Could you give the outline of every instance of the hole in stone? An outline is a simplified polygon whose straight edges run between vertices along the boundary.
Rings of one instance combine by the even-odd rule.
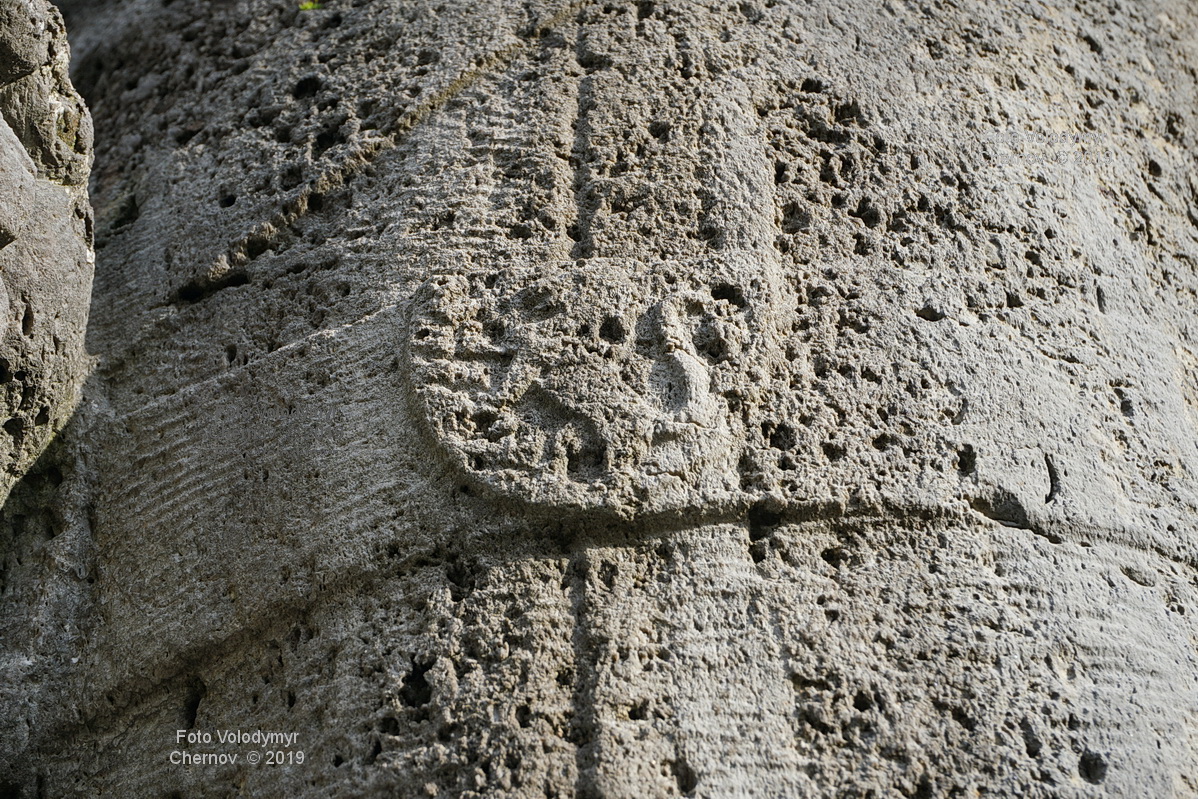
[[[821,552],[821,558],[834,568],[838,568],[849,560],[849,554],[843,549],[839,547],[829,547]]]
[[[271,245],[270,241],[264,236],[251,236],[245,243],[245,254],[248,259],[253,260],[259,257],[267,251]]]
[[[413,660],[411,672],[404,678],[400,693],[401,698],[405,704],[411,707],[420,707],[428,704],[432,697],[432,689],[425,676],[434,663]]]
[[[688,764],[685,759],[680,758],[672,764],[672,769],[674,773],[679,791],[684,795],[691,795],[696,789],[699,782],[699,778],[693,769]]]
[[[23,439],[25,423],[24,419],[18,417],[10,419],[3,424],[3,430],[7,433],[18,443]]]
[[[1023,718],[1020,723],[1020,727],[1027,755],[1032,758],[1037,758],[1042,750],[1042,743],[1027,718]]]
[[[346,141],[340,130],[341,122],[337,122],[324,130],[315,137],[314,144],[314,155],[319,156],[331,148]]]
[[[782,522],[782,514],[762,503],[755,503],[748,512],[749,536],[751,541],[756,542],[768,536],[772,530]]]
[[[1078,772],[1083,779],[1092,784],[1100,784],[1105,780],[1108,770],[1108,764],[1102,756],[1088,749],[1079,757]]]
[[[822,451],[827,459],[834,462],[842,459],[846,456],[846,451],[844,447],[830,442],[822,444]]]
[[[314,96],[322,87],[322,81],[317,76],[307,76],[296,83],[292,90],[292,94],[296,99],[300,99]]]
[[[739,308],[744,308],[747,302],[740,288],[728,283],[721,283],[711,289],[712,299],[727,301]]]
[[[610,316],[603,320],[603,324],[599,326],[599,338],[614,344],[621,344],[628,336],[628,331],[624,329],[624,323],[614,316]]]
[[[280,188],[286,191],[293,189],[298,186],[303,180],[303,169],[301,165],[297,163],[291,163],[281,172],[278,179]]]
[[[797,444],[797,436],[793,428],[785,424],[779,424],[776,429],[769,434],[769,444],[771,448],[786,451],[792,450]]]
[[[205,683],[197,677],[188,687],[184,702],[182,721],[183,728],[188,730],[193,729],[196,725],[198,710],[207,692]]]
[[[944,313],[934,308],[930,305],[925,305],[916,312],[916,316],[927,321],[935,322],[943,320],[946,316]]]
[[[975,472],[977,460],[977,455],[972,445],[967,444],[958,451],[957,466],[958,473],[962,476],[966,476]]]

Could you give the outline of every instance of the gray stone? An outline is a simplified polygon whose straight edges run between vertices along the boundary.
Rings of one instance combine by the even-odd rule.
[[[1198,192],[1193,180],[1198,15],[1184,4],[808,2],[450,5],[419,2],[188,3],[129,0],[76,7],[76,79],[99,122],[93,189],[100,251],[88,343],[100,366],[62,440],[14,492],[3,518],[23,563],[8,567],[0,624],[6,651],[0,718],[11,719],[0,780],[30,795],[329,796],[940,796],[1069,797],[1194,795],[1198,492]],[[177,743],[176,734],[256,729],[297,734],[303,764],[250,766],[250,746]],[[171,752],[241,755],[238,762],[182,768]]]
[[[49,3],[26,0],[7,0],[0,4],[0,187],[0,402],[4,444],[0,448],[0,494],[5,496],[71,414],[89,364],[83,347],[92,275],[92,218],[85,185],[91,161],[91,120],[66,76],[69,57],[61,16]]]
[[[72,415],[91,362],[83,349],[93,270],[92,219],[86,184],[91,158],[91,120],[67,76],[69,54],[61,14],[43,0],[0,0],[0,429],[0,496],[6,497]],[[0,536],[0,595],[4,599],[0,640],[0,761],[10,765],[28,746],[41,681],[50,676],[39,671],[40,638],[58,635],[57,623],[75,625],[75,615],[54,613],[72,593],[42,570],[56,571],[62,564],[47,553],[52,531],[40,526],[38,512],[65,481],[58,467],[47,461],[6,505],[6,524]],[[36,516],[25,516],[21,497],[27,497]]]
[[[437,444],[472,483],[557,516],[572,509],[593,521],[605,513],[631,520],[646,514],[681,513],[711,515],[754,497],[741,491],[739,466],[753,437],[748,431],[767,422],[750,397],[756,390],[745,381],[762,382],[784,357],[778,345],[789,331],[794,303],[770,254],[735,253],[691,262],[646,264],[635,259],[592,259],[528,268],[501,268],[484,274],[435,276],[419,289],[412,301],[405,374]]]

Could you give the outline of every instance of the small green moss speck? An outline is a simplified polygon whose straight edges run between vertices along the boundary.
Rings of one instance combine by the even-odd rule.
[[[73,115],[66,113],[61,113],[56,120],[56,133],[60,140],[69,148],[74,148],[77,142],[78,132],[78,121]]]
[[[299,4],[299,10],[303,11],[318,10],[322,8],[322,3],[315,0],[307,0]]]

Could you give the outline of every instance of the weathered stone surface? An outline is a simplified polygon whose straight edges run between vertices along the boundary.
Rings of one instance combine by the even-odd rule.
[[[0,778],[33,795],[540,796],[1186,796],[1195,794],[1198,403],[1198,189],[1193,182],[1198,17],[1182,4],[957,4],[829,2],[458,5],[329,2],[314,12],[263,0],[194,5],[131,0],[80,9],[77,78],[101,123],[94,185],[101,250],[89,340],[100,370],[60,449],[14,493],[5,521],[29,554],[3,595],[5,643],[20,664],[0,712],[24,731],[0,761]],[[172,767],[175,729],[296,731],[303,765]]]
[[[471,482],[554,515],[577,510],[592,521],[608,513],[627,519],[654,513],[714,514],[741,500],[739,465],[752,438],[749,429],[767,422],[758,410],[763,385],[784,356],[779,345],[789,331],[794,302],[772,257],[739,252],[688,263],[646,264],[635,259],[593,259],[529,268],[503,268],[483,274],[435,276],[417,291],[410,308],[407,376],[434,439]]]
[[[83,346],[92,274],[92,220],[85,187],[91,160],[91,120],[67,78],[69,54],[60,13],[47,3],[36,0],[6,0],[0,4],[0,277],[0,413],[3,417],[3,444],[0,448],[0,494],[5,495],[72,412],[88,365]]]
[[[92,138],[89,115],[68,80],[69,51],[60,13],[43,0],[0,0],[0,495],[8,499],[6,524],[0,535],[0,592],[5,610],[0,626],[0,761],[10,765],[28,746],[40,682],[49,676],[39,671],[39,656],[47,653],[41,642],[55,623],[76,624],[75,613],[55,614],[55,605],[71,607],[71,589],[46,576],[44,568],[56,569],[54,558],[47,559],[49,531],[35,523],[28,525],[20,497],[28,497],[36,514],[42,512],[48,499],[64,481],[60,470],[47,464],[10,498],[10,488],[26,473],[75,408],[90,362],[83,349],[93,270],[92,219],[86,183],[91,161]]]

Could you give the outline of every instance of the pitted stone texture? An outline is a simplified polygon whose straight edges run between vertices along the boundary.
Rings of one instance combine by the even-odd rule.
[[[5,0],[0,9],[0,103],[5,122],[21,142],[41,178],[72,186],[85,186],[91,164],[92,134],[90,116],[68,78],[69,52],[61,14],[45,0]]]
[[[409,369],[414,391],[438,444],[475,481],[501,495],[559,513],[568,510],[612,513],[627,518],[646,513],[714,510],[741,498],[739,464],[749,439],[745,427],[763,422],[752,410],[760,407],[760,394],[781,357],[778,344],[790,327],[794,302],[771,254],[741,253],[695,262],[645,264],[629,259],[597,259],[542,267],[433,277],[415,293],[409,325]]]
[[[31,73],[50,61],[49,49],[52,36],[51,5],[30,0],[13,0],[0,7],[0,83],[7,84]]]
[[[92,217],[85,186],[91,161],[91,120],[67,76],[69,52],[59,11],[42,0],[3,0],[0,4],[0,238],[0,414],[3,418],[0,440],[0,494],[5,495],[72,412],[88,365],[83,346],[92,275]]]
[[[327,1],[311,12],[283,0],[200,3],[115,0],[85,4],[76,75],[101,123],[95,186],[101,248],[90,344],[103,359],[77,424],[2,515],[22,554],[0,599],[5,646],[13,652],[0,717],[17,719],[0,780],[45,795],[557,797],[1073,797],[1194,795],[1198,746],[1194,686],[1198,330],[1195,326],[1195,15],[1187,3],[880,3],[864,0],[446,4],[413,0]],[[308,759],[300,767],[167,769],[171,729],[299,731]],[[707,444],[654,454],[651,428],[674,421],[654,373],[675,372],[712,438],[739,437],[732,455]],[[627,459],[607,477],[608,452],[585,467],[585,421]],[[1098,137],[1056,159],[1035,142],[1060,131]],[[723,324],[730,359],[710,363],[699,330]],[[541,319],[520,305],[540,288],[565,309]],[[623,346],[602,338],[606,316],[628,320]],[[719,280],[743,290],[746,307],[711,295]],[[697,316],[659,312],[688,296],[703,299]],[[665,458],[678,482],[655,484],[652,464]],[[530,392],[554,413],[517,412]]]
[[[73,628],[79,616],[74,600],[80,576],[64,579],[55,565],[46,575],[40,567],[61,562],[46,552],[44,544],[65,530],[60,518],[47,524],[42,504],[65,479],[58,466],[33,467],[51,439],[73,414],[90,363],[83,346],[93,272],[92,219],[86,184],[91,161],[91,120],[67,77],[69,52],[59,11],[43,0],[0,0],[0,496],[7,500],[8,522],[0,533],[0,594],[9,600],[0,621],[0,708],[0,762],[9,762],[28,746],[38,697],[46,686],[42,669],[52,651],[59,658],[68,657],[56,642],[45,644],[44,630]],[[71,550],[70,536],[63,536],[58,547]],[[0,776],[0,794],[9,789]]]

